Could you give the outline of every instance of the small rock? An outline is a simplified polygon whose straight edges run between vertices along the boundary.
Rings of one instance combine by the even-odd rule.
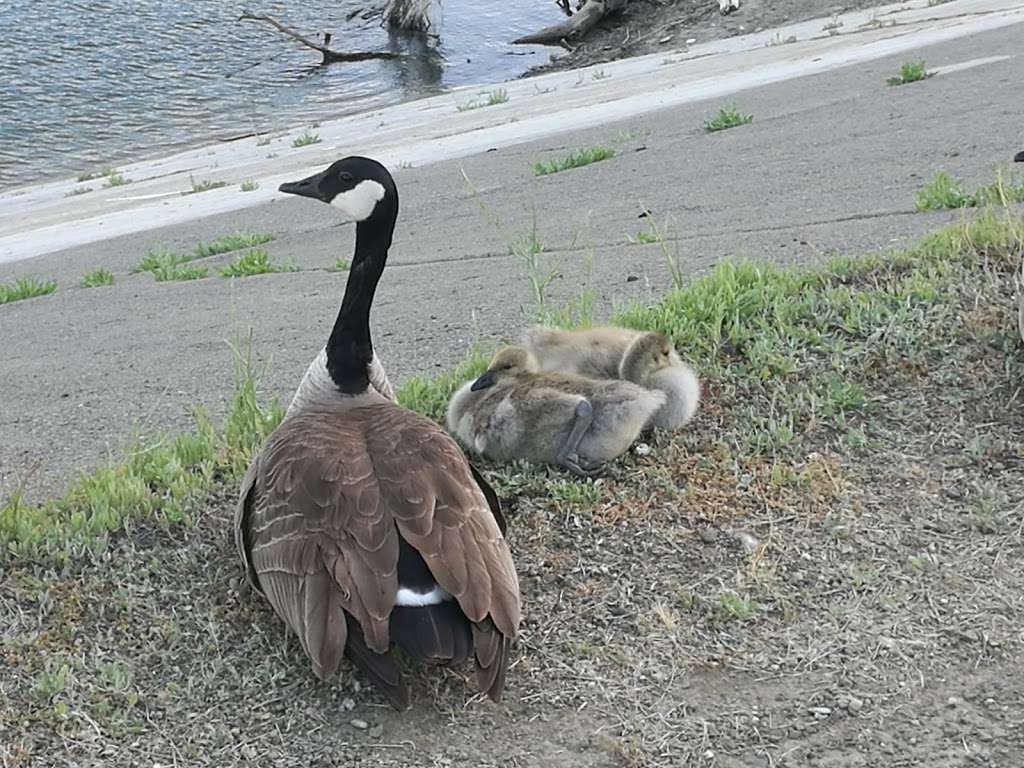
[[[382,725],[378,724],[370,728],[368,732],[369,736],[375,739],[379,739],[382,735],[384,730]]]
[[[698,536],[701,541],[706,544],[711,544],[717,541],[718,535],[717,531],[715,529],[708,527],[703,527],[698,532]]]
[[[808,710],[816,719],[825,719],[829,717],[831,713],[831,708],[827,707],[809,707]]]
[[[651,447],[647,443],[639,442],[634,447],[634,453],[639,456],[648,456],[651,452]]]
[[[355,708],[355,703],[353,699],[347,697],[341,702],[341,706],[344,711],[350,711]]]
[[[735,536],[748,554],[755,552],[760,544],[760,542],[758,538],[746,531],[739,531]]]
[[[852,713],[856,713],[862,710],[864,706],[864,700],[854,696],[850,696],[847,705],[847,710]]]
[[[357,718],[355,718],[350,721],[350,725],[355,728],[361,730],[365,730],[369,727],[368,723],[364,720]]]
[[[962,699],[954,695],[949,697],[946,703],[948,708],[954,709],[964,702]]]

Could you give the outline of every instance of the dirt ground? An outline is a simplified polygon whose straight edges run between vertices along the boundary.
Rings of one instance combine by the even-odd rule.
[[[6,766],[580,766],[822,766],[1024,766],[1024,569],[1024,442],[1019,406],[1024,370],[1013,315],[1011,272],[1024,251],[987,246],[979,234],[966,273],[950,279],[957,259],[917,271],[912,258],[832,281],[820,290],[822,313],[847,318],[836,325],[810,317],[785,337],[800,342],[783,356],[800,364],[758,379],[747,363],[777,359],[756,344],[724,343],[701,365],[709,374],[704,406],[691,429],[657,437],[594,484],[526,466],[484,467],[505,504],[526,609],[503,703],[480,700],[467,670],[412,669],[414,707],[396,714],[345,665],[337,679],[317,685],[298,647],[264,603],[239,594],[240,570],[228,531],[236,486],[225,482],[188,525],[141,521],[119,536],[103,558],[55,564],[15,561],[0,571],[0,757]]]
[[[556,54],[553,61],[531,69],[525,77],[547,71],[572,69],[624,58],[683,48],[691,41],[700,42],[750,33],[815,18],[824,18],[848,11],[874,7],[882,4],[875,0],[849,0],[842,2],[827,0],[743,0],[740,9],[726,16],[720,14],[716,0],[632,0],[622,14],[608,18],[571,51]]]

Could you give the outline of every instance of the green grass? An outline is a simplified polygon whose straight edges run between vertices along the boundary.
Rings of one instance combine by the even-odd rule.
[[[351,266],[350,260],[340,257],[338,257],[328,271],[337,272],[346,272],[350,270]]]
[[[56,563],[107,550],[111,535],[123,530],[134,520],[148,515],[167,524],[189,524],[197,506],[219,478],[239,478],[257,446],[282,419],[284,410],[275,402],[264,408],[258,401],[257,392],[262,371],[253,361],[250,338],[246,341],[236,340],[233,346],[234,391],[230,410],[220,430],[197,408],[195,412],[195,428],[191,433],[175,436],[162,435],[133,441],[124,458],[79,477],[60,498],[38,504],[28,503],[18,491],[0,504],[0,550],[10,557]],[[66,682],[56,673],[39,680],[41,696],[53,696]]]
[[[235,278],[271,273],[298,271],[296,267],[290,264],[276,265],[271,262],[267,253],[259,249],[255,249],[237,257],[230,263],[217,269],[218,274],[224,277]]]
[[[85,288],[89,288],[110,285],[114,283],[114,274],[105,268],[100,267],[84,275],[80,283],[80,287]]]
[[[606,79],[612,76],[602,69],[597,69],[592,74],[592,79],[596,81]]]
[[[1024,179],[1018,181],[1004,179],[1000,171],[993,183],[979,188],[973,191],[967,191],[961,181],[957,180],[942,172],[938,172],[917,194],[916,206],[919,211],[981,207],[988,205],[1006,206],[1015,203],[1024,202]]]
[[[112,173],[107,177],[105,187],[115,187],[125,185],[130,183],[130,180],[124,176],[118,173]]]
[[[439,422],[443,422],[448,403],[455,390],[468,380],[474,379],[485,371],[493,353],[474,346],[469,351],[465,359],[453,369],[436,376],[415,375],[405,380],[396,390],[396,398],[399,403],[411,409],[424,414]]]
[[[319,143],[322,142],[318,134],[314,134],[307,130],[306,130],[292,141],[291,147],[295,148],[299,148]]]
[[[709,133],[725,130],[743,125],[752,122],[754,118],[752,114],[744,113],[735,105],[729,105],[719,109],[719,111],[711,118],[705,121],[704,126],[704,130]]]
[[[246,180],[241,183],[239,188],[241,192],[250,192],[255,191],[259,188],[259,184],[252,180]]]
[[[90,187],[76,187],[65,193],[64,197],[72,197],[77,196],[91,192],[94,190]]]
[[[532,170],[535,176],[548,175],[583,166],[615,157],[616,153],[614,149],[598,146],[585,148],[575,149],[565,156],[542,162],[537,162],[532,165]]]
[[[115,169],[110,167],[106,167],[95,171],[85,172],[77,176],[76,179],[79,182],[83,182],[105,177],[110,176],[115,174]]]
[[[7,284],[0,284],[0,305],[8,303],[50,294],[56,290],[57,284],[51,280],[41,280],[33,277],[22,276]]]
[[[499,88],[482,95],[480,98],[461,104],[457,105],[457,111],[463,112],[485,107],[501,104],[508,102],[509,98],[507,91],[503,88]]]
[[[190,179],[191,189],[182,193],[183,195],[196,194],[224,187],[228,184],[224,181],[203,180],[197,182],[190,174]]]
[[[147,253],[139,263],[132,267],[131,272],[136,273],[145,271],[151,273],[157,282],[174,281],[184,281],[202,278],[208,276],[209,268],[188,264],[196,257],[177,254],[168,250],[158,249]]]
[[[269,233],[237,233],[221,236],[207,243],[201,243],[196,246],[194,253],[194,258],[203,258],[261,245],[274,240],[275,236]]]
[[[900,70],[898,75],[887,79],[886,82],[889,86],[899,86],[923,80],[932,77],[933,73],[928,72],[924,61],[919,61],[915,62],[905,62],[901,65]]]

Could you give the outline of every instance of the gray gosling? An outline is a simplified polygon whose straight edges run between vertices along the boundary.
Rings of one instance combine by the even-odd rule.
[[[665,393],[649,390],[628,381],[592,379],[563,373],[539,373],[536,359],[523,346],[511,346],[500,350],[480,378],[463,385],[452,398],[447,413],[447,429],[469,449],[484,457],[498,461],[525,459],[532,462],[560,465],[581,476],[593,476],[600,472],[604,464],[625,452],[636,439],[653,414],[665,403]]]
[[[665,334],[609,326],[577,331],[537,326],[527,330],[523,343],[536,358],[541,371],[554,371],[604,379],[622,379],[665,394],[666,402],[653,416],[647,426],[667,430],[678,430],[692,419],[698,408],[700,397],[700,382],[694,371],[682,360]]]

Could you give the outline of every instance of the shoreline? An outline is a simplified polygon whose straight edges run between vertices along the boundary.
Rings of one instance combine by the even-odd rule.
[[[260,145],[251,138],[203,146],[117,167],[130,182],[124,186],[100,187],[99,180],[84,183],[66,179],[0,192],[0,263],[11,263],[79,245],[234,211],[239,211],[279,197],[275,187],[282,181],[308,173],[342,153],[370,153],[399,170],[468,156],[688,103],[724,97],[766,84],[819,73],[1024,21],[1024,2],[1008,6],[994,0],[963,0],[932,7],[924,0],[833,16],[842,25],[830,31],[823,31],[822,18],[759,32],[711,41],[666,55],[665,52],[491,85],[467,86],[431,97],[320,123],[317,143],[296,150],[290,133]],[[490,88],[508,95],[506,103],[471,109],[465,107]],[[225,186],[201,193],[189,194],[194,180],[224,182]],[[95,183],[90,193],[67,196],[73,189]],[[259,188],[240,194],[238,185],[252,180]]]

